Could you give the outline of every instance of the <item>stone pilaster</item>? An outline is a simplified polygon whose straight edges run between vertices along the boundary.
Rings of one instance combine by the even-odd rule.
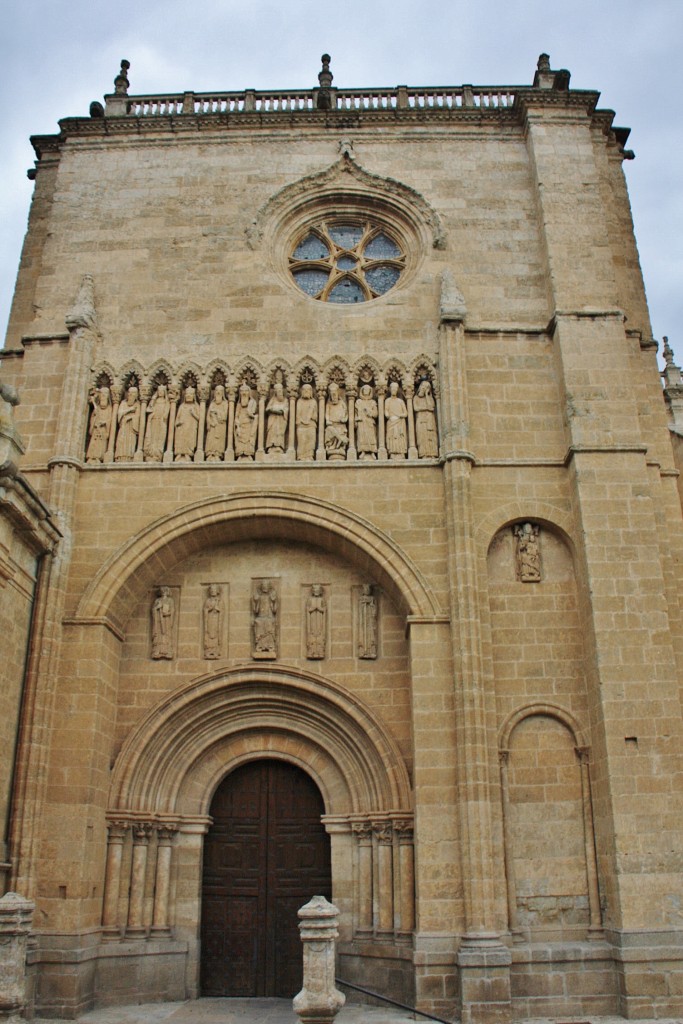
[[[465,930],[457,960],[459,971],[462,1021],[506,1021],[510,1014],[510,954],[500,940],[495,910],[495,879],[498,874],[493,851],[491,808],[490,750],[495,749],[495,740],[490,731],[480,623],[480,601],[472,510],[471,476],[474,457],[468,449],[469,417],[464,341],[465,301],[448,273],[442,278],[440,340],[442,453],[445,463],[446,502],[457,740],[457,765],[461,863],[464,891]]]

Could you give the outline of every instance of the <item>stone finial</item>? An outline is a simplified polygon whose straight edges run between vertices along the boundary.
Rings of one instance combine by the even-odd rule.
[[[323,54],[321,58],[322,64],[322,69],[318,75],[319,86],[316,103],[318,109],[331,109],[332,104],[330,91],[333,77],[329,67],[331,59],[330,54]]]
[[[96,316],[94,300],[94,281],[92,275],[84,274],[76,298],[71,308],[66,315],[65,322],[70,332],[80,327],[96,331]]]
[[[319,72],[318,77],[320,88],[328,89],[331,87],[333,76],[330,70],[330,64],[331,58],[329,54],[323,54],[321,58],[322,66],[322,70]]]
[[[681,369],[674,361],[674,352],[669,343],[668,336],[663,336],[663,349],[662,353],[665,363],[665,367],[661,374],[664,380],[665,388],[680,387],[683,383],[683,379]]]
[[[570,72],[565,69],[555,71],[551,69],[549,56],[546,52],[539,55],[533,82],[533,87],[548,90],[560,91],[569,89]]]
[[[446,268],[441,275],[440,316],[441,321],[464,321],[467,313],[465,300],[457,285],[450,269]]]
[[[114,80],[115,93],[119,95],[128,95],[129,81],[127,73],[131,63],[125,59],[121,59],[120,70]]]
[[[674,354],[672,349],[669,344],[668,336],[663,336],[663,357],[665,361],[666,366],[669,367],[674,365]]]
[[[311,900],[297,912],[301,922],[299,926],[303,948],[303,988],[293,999],[293,1008],[303,1024],[330,1024],[345,1002],[345,997],[335,986],[335,941],[338,936],[338,926],[339,910],[323,896],[313,896]]]

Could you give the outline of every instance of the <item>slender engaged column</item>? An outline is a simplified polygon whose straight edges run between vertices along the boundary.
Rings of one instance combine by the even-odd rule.
[[[130,823],[125,821],[111,821],[108,827],[108,841],[104,888],[102,921],[103,939],[116,939],[120,937],[121,929],[118,918],[120,886],[123,846]]]
[[[378,417],[378,460],[386,460],[389,456],[386,448],[384,402],[387,389],[386,381],[381,380],[377,385]]]
[[[501,788],[503,816],[504,850],[504,858],[507,886],[508,927],[511,933],[516,932],[518,926],[516,892],[516,879],[514,865],[509,794],[509,782],[508,773],[510,750],[499,750],[499,757]]]
[[[317,389],[318,407],[318,443],[316,453],[316,461],[325,461],[326,455],[324,442],[325,420],[325,395],[326,393],[324,385],[318,385]]]
[[[353,832],[357,839],[358,845],[358,883],[357,934],[372,935],[373,927],[373,887],[372,828],[368,822],[353,823]]]
[[[286,453],[288,459],[296,460],[296,443],[295,439],[296,427],[296,401],[298,393],[298,382],[293,378],[288,380],[288,387],[287,385],[289,405],[288,432],[287,448]]]
[[[412,820],[405,819],[396,821],[394,827],[397,834],[398,844],[397,848],[398,858],[399,892],[395,914],[395,926],[397,931],[404,934],[410,934],[415,928],[414,867],[414,854],[413,825]]]
[[[404,384],[404,393],[406,397],[406,403],[408,414],[407,420],[408,430],[408,459],[418,459],[418,453],[416,444],[415,425],[413,402],[414,388],[412,382]]]
[[[154,826],[149,823],[134,823],[133,828],[133,844],[130,893],[126,937],[144,937],[146,933],[144,922],[144,904],[146,871],[149,841]]]
[[[595,845],[594,838],[594,829],[590,785],[589,748],[576,748],[580,766],[583,818],[587,884],[589,903],[589,933],[602,933],[602,926]],[[590,936],[599,938],[599,934]]]
[[[175,421],[177,412],[177,404],[180,393],[178,386],[171,386],[169,389],[169,400],[170,404],[169,409],[167,444],[163,459],[163,463],[172,463],[174,456],[173,450],[174,446]]]
[[[255,456],[255,461],[263,461],[265,458],[265,408],[268,386],[266,382],[260,381],[258,385],[258,422],[257,445]]]
[[[175,835],[177,831],[177,826],[169,824],[163,824],[157,827],[157,833],[158,837],[153,914],[151,930],[155,935],[166,934],[170,933],[169,916],[169,900],[173,845]]]
[[[108,447],[104,457],[104,463],[112,463],[114,460],[114,453],[119,406],[123,395],[123,388],[119,385],[112,385],[111,389],[112,403],[112,415]]]
[[[355,379],[351,378],[346,380],[346,392],[348,408],[348,424],[349,446],[347,450],[347,460],[354,462],[357,458],[355,418],[355,413],[356,383]]]
[[[210,394],[208,386],[199,386],[198,392],[200,401],[197,440],[197,447],[194,456],[194,463],[203,463],[205,460],[205,434],[206,412],[207,404]]]
[[[234,440],[235,407],[237,394],[236,387],[232,385],[227,386],[228,406],[227,442],[224,459],[226,463],[235,461]]]
[[[144,462],[144,454],[143,450],[146,424],[146,418],[148,405],[151,395],[151,386],[145,385],[140,388],[140,397],[141,401],[139,429],[137,445],[134,457],[134,462]]]
[[[386,822],[378,822],[373,825],[377,846],[377,871],[378,893],[377,932],[388,935],[393,932],[393,900],[392,853],[393,831],[391,824]]]

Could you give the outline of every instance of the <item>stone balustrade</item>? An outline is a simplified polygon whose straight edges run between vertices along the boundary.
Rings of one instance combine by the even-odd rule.
[[[232,92],[134,95],[126,97],[125,110],[121,108],[120,97],[116,97],[115,103],[108,102],[106,113],[142,118],[187,115],[272,113],[286,113],[317,110],[316,90],[256,91],[246,90],[242,92]],[[410,87],[354,89],[331,89],[331,109],[352,112],[411,109],[440,111],[472,108],[487,109],[503,109],[512,107],[518,93],[530,91],[528,87],[486,86],[477,87],[464,85],[460,87]]]

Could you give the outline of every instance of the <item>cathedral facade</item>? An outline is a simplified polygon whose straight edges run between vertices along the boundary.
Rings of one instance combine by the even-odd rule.
[[[628,132],[542,54],[531,86],[336,89],[326,54],[315,89],[141,96],[131,93],[126,60],[104,105],[60,122],[58,134],[35,137],[35,190],[2,363],[0,602],[6,672],[0,805],[4,811],[4,888],[34,905],[26,969],[27,1001],[42,1015],[73,1016],[99,1004],[220,996],[293,996],[302,981],[296,911],[316,893],[339,907],[338,974],[343,981],[463,1022],[592,1013],[655,1017],[683,1013],[683,707],[682,514],[671,428],[683,389],[671,354],[662,391],[622,169]]]

